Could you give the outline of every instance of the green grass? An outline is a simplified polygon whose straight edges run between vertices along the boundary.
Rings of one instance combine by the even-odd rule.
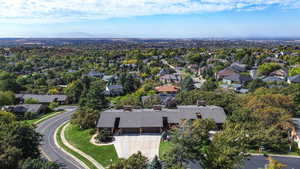
[[[26,120],[27,123],[32,124],[37,124],[42,122],[48,119],[57,115],[58,114],[63,113],[61,112],[50,112],[52,113],[47,113],[40,116],[34,119],[30,120]]]
[[[159,155],[160,157],[166,152],[170,149],[171,149],[172,145],[172,143],[168,141],[163,142],[165,141],[161,141],[159,149]]]
[[[60,146],[66,151],[68,152],[80,160],[84,163],[91,169],[97,169],[97,167],[92,164],[94,163],[92,163],[88,160],[82,156],[78,153],[76,152],[64,145],[62,141],[60,136],[61,134],[62,129],[66,124],[64,125],[59,128],[56,136],[57,142],[59,145]]]
[[[70,124],[66,129],[65,132],[65,136],[66,138],[69,142],[71,144],[83,152],[89,155],[105,167],[117,161],[119,159],[118,158],[117,154],[113,145],[101,146],[96,146],[90,143],[89,141],[91,137],[90,132],[92,130],[81,130],[78,126]]]

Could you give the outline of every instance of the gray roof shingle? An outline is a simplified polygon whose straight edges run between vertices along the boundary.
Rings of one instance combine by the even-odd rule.
[[[35,99],[39,101],[41,103],[50,103],[56,101],[64,101],[68,98],[67,97],[66,95],[45,95],[29,94],[15,94],[16,98],[27,99]]]
[[[190,106],[180,106],[176,109],[164,109],[160,110],[146,109],[134,109],[131,111],[125,111],[122,109],[110,109],[105,111],[101,113],[101,116],[98,121],[97,126],[99,128],[110,128],[114,127],[114,123],[116,118],[120,118],[119,128],[130,128],[151,127],[163,127],[163,117],[168,117],[168,123],[174,123],[178,124],[181,120],[186,119],[186,120],[193,119],[197,119],[197,113],[201,114],[202,118],[207,119],[213,119],[217,123],[224,123],[226,116],[225,112],[224,112],[223,108],[215,106],[196,106],[192,105]]]

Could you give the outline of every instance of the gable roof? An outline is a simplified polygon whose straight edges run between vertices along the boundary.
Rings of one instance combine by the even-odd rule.
[[[21,104],[17,105],[5,106],[4,109],[9,109],[14,112],[19,113],[23,113],[27,112],[38,113],[42,108],[42,104]]]
[[[193,119],[197,119],[197,114],[200,114],[202,118],[207,119],[213,119],[217,123],[225,123],[226,115],[222,107],[214,106],[198,106],[192,105],[190,106],[180,106],[176,109],[164,109],[160,110],[146,109],[134,109],[130,111],[125,111],[122,109],[116,110],[118,109],[110,109],[102,112],[97,124],[97,128],[114,128],[115,118],[120,118],[119,127],[122,128],[129,128],[152,127],[163,127],[163,123],[162,121],[163,117],[168,117],[168,123],[172,123],[179,124],[181,120],[186,119],[186,120]]]
[[[231,68],[236,71],[239,72],[245,72],[247,69],[247,65],[246,64],[242,64],[235,62],[231,64],[230,67]]]
[[[176,91],[180,90],[180,88],[176,86],[170,85],[165,85],[163,86],[159,86],[155,87],[155,90],[159,92],[178,92]]]
[[[50,103],[56,101],[66,101],[67,97],[66,95],[45,95],[29,94],[15,94],[16,98],[22,99],[26,100],[24,99],[35,99],[39,101],[39,103]]]
[[[288,78],[290,82],[295,83],[299,83],[300,81],[300,74],[294,76],[292,76]]]
[[[108,90],[123,90],[123,86],[121,85],[109,85],[107,86]]]
[[[265,82],[283,82],[284,80],[284,79],[274,76],[267,76],[269,77],[265,77],[264,79],[261,79]]]
[[[251,81],[252,79],[249,75],[237,74],[231,74],[233,75],[226,76],[222,79],[230,80],[236,82],[244,82]]]
[[[270,73],[269,75],[272,76],[280,76],[284,77],[288,76],[288,70],[284,69],[281,68],[281,69],[276,70]]]
[[[232,68],[228,67],[218,72],[217,71],[217,75],[220,77],[223,77],[228,76],[233,74],[237,74]]]

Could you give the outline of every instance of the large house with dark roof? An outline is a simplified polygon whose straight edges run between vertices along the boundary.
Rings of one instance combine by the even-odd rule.
[[[56,102],[60,104],[65,104],[67,100],[67,96],[65,95],[46,95],[30,94],[16,94],[15,96],[17,100],[21,103],[22,103],[27,99],[33,99],[38,101],[38,103],[43,104],[49,104],[53,102]]]
[[[16,114],[23,114],[27,112],[35,113],[37,114],[41,113],[41,112],[44,108],[45,107],[41,104],[22,104],[18,105],[13,105],[5,106],[1,109],[3,110],[15,113]]]
[[[122,109],[110,109],[102,112],[97,124],[98,130],[103,130],[108,131],[114,134],[121,134],[132,133],[136,134],[149,133],[161,133],[162,131],[178,125],[182,122],[186,120],[193,120],[201,118],[206,119],[213,119],[219,127],[225,122],[226,115],[222,107],[214,106],[201,106],[191,105],[189,106],[179,106],[175,109],[167,109],[156,106],[152,109],[132,109],[129,107]]]
[[[238,74],[231,74],[233,75],[226,76],[223,78],[223,82],[228,84],[235,83],[239,83],[243,84],[244,83],[252,80],[251,76],[250,75]]]

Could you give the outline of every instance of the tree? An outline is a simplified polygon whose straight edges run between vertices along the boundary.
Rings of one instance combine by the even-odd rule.
[[[123,72],[120,76],[119,81],[119,83],[123,86],[125,93],[129,93],[133,92],[138,89],[140,85],[140,81],[136,78],[133,77],[133,75],[124,73]]]
[[[150,164],[148,169],[162,169],[162,165],[161,165],[160,161],[159,161],[157,156],[156,155]]]
[[[185,91],[189,91],[194,89],[194,84],[193,79],[189,76],[185,78],[184,78],[182,82],[181,83],[181,89]]]
[[[13,114],[9,112],[3,111],[0,110],[0,122],[9,123],[10,123],[16,120],[16,116]]]
[[[12,74],[7,72],[1,71],[0,72],[0,91],[9,91],[18,92],[21,88],[21,86],[16,83],[16,77]]]
[[[78,103],[78,101],[79,101],[83,90],[83,86],[80,81],[81,80],[76,80],[78,81],[74,81],[67,85],[67,86],[64,91],[68,97],[68,98],[71,104],[72,103]]]
[[[7,123],[0,122],[0,166],[7,169],[11,169],[18,168],[18,165],[21,160],[29,158],[38,158],[40,155],[39,147],[41,139],[42,136],[36,132],[35,131],[32,125],[24,123],[17,122]]]
[[[40,102],[36,99],[32,98],[26,98],[24,101],[25,104],[37,104]]]
[[[107,131],[101,130],[97,135],[95,139],[101,143],[104,143],[112,141],[113,138],[111,134]]]
[[[81,108],[73,114],[71,118],[71,122],[72,124],[76,124],[80,126],[80,128],[84,129],[93,128],[96,126],[96,123],[99,117],[100,113],[99,111],[91,109],[85,108],[83,109]]]
[[[217,86],[216,82],[211,79],[206,80],[203,84],[202,83],[201,90],[208,91],[214,91],[217,87]]]
[[[258,88],[265,87],[268,85],[260,79],[254,79],[253,81],[249,82],[247,86],[250,91],[252,92],[256,90]]]
[[[289,76],[292,76],[300,74],[300,67],[294,67],[295,68],[291,68],[289,71]]]
[[[147,165],[148,161],[147,157],[143,156],[139,150],[138,152],[132,155],[127,159],[121,159],[116,163],[109,166],[108,169],[147,169]]]
[[[39,159],[33,159],[29,158],[25,160],[22,165],[21,169],[60,169],[61,167],[60,165],[54,162],[51,162],[43,159],[37,158]]]
[[[101,110],[107,107],[108,107],[109,102],[108,101],[106,98],[104,93],[105,85],[103,81],[98,80],[93,82],[92,82],[86,95],[81,97],[80,102],[80,107],[86,107],[90,109],[99,110]]]
[[[14,104],[15,100],[15,96],[13,92],[9,91],[0,91],[0,106],[9,105]]]
[[[197,162],[203,169],[233,169],[237,167],[247,156],[247,154],[243,153],[246,150],[244,144],[245,137],[245,133],[237,128],[238,127],[230,126],[228,129],[218,133],[211,139],[209,131],[214,130],[216,127],[215,123],[211,120],[198,119],[194,121],[187,121],[179,128],[172,132],[171,139],[173,146],[168,152],[163,155],[163,160],[166,164],[167,169],[176,167],[181,168],[185,168],[185,165],[191,161]],[[239,140],[238,142],[235,140]]]
[[[258,68],[258,74],[261,75],[268,75],[272,72],[276,70],[281,68],[281,66],[277,63],[270,62],[272,63],[267,63],[261,64]]]

